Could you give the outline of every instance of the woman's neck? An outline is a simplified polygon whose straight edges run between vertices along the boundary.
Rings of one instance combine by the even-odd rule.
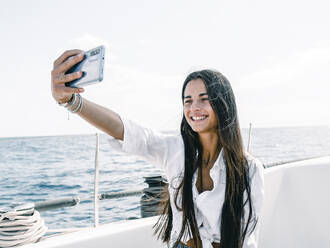
[[[202,154],[203,164],[207,167],[209,164],[209,162],[214,162],[218,156],[221,149],[221,147],[219,144],[219,140],[218,136],[216,132],[208,132],[204,133],[199,133],[199,138],[203,148],[203,156]]]

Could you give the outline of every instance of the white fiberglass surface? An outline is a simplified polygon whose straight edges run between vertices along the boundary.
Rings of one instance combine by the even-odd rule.
[[[330,247],[330,229],[328,222],[330,215],[328,211],[330,204],[330,198],[328,192],[330,185],[330,156],[321,158],[308,160],[273,167],[265,169],[265,198],[260,220],[261,225],[259,239],[259,247],[276,248],[280,247],[289,248],[294,247],[305,248],[315,247],[322,248]],[[153,231],[152,227],[158,217],[149,218],[112,223],[95,228],[58,236],[50,238],[35,244],[24,246],[24,248],[96,248],[106,248],[118,247],[122,248],[140,247],[149,248],[166,247],[152,235]]]

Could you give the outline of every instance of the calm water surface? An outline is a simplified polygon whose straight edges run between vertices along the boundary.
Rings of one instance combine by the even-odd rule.
[[[91,197],[92,199],[76,206],[40,212],[49,228],[64,228],[89,226],[93,224],[93,206],[95,143],[95,135],[77,135],[75,136],[29,137],[19,138],[0,138],[0,166],[1,170],[0,179],[0,209],[19,203],[36,202],[74,196],[85,198]],[[317,127],[264,128],[253,129],[252,136],[251,152],[264,163],[326,155],[330,155],[330,127]],[[138,157],[119,153],[111,149],[108,143],[109,136],[102,134],[100,138],[100,178],[99,189],[100,193],[143,189],[146,185],[143,181],[143,176],[161,172],[156,167],[145,162]],[[140,217],[139,196],[112,200],[104,200],[100,202],[100,223],[107,223],[122,220],[133,217]],[[243,139],[247,141],[248,131],[243,128]]]

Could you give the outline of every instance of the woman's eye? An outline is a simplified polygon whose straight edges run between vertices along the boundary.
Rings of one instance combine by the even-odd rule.
[[[190,103],[191,103],[191,100],[189,100],[185,102],[185,104]]]
[[[209,100],[209,98],[204,98],[201,100],[206,101],[204,100]]]

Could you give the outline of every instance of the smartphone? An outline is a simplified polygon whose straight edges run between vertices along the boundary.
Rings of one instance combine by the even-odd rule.
[[[66,86],[76,88],[84,86],[101,82],[103,79],[104,62],[105,46],[99,46],[84,53],[84,59],[80,62],[69,69],[65,74],[67,74],[75,72],[82,71],[82,76],[78,79],[65,83]]]

